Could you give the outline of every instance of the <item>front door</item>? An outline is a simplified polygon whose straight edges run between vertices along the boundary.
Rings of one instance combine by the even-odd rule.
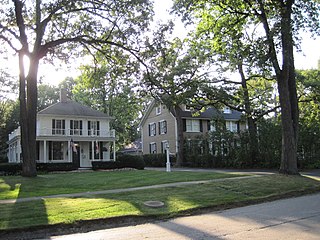
[[[72,152],[74,153],[72,153],[73,155],[72,159],[73,165],[75,168],[79,168],[80,166],[80,148],[78,144],[74,147],[74,150],[77,150]]]

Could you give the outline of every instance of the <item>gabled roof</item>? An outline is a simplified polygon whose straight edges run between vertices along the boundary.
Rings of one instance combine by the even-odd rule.
[[[234,110],[230,110],[230,113],[226,113],[222,111],[217,110],[216,108],[210,107],[205,110],[206,111],[200,112],[196,115],[195,114],[194,116],[192,111],[182,111],[182,118],[204,119],[210,120],[214,118],[215,117],[221,117],[226,120],[235,120],[239,121],[241,118],[243,114],[241,112]],[[149,105],[139,124],[140,128],[145,122],[154,106],[156,105],[157,101],[154,99]]]
[[[242,113],[238,111],[232,110],[230,110],[230,113],[224,113],[223,111],[219,111],[216,109],[212,107],[209,108],[202,112],[199,112],[198,115],[196,115],[194,116],[192,111],[183,111],[182,114],[182,118],[189,118],[202,119],[206,119],[210,120],[215,117],[221,117],[226,120],[240,120],[242,116]]]
[[[57,103],[50,106],[37,113],[40,115],[47,115],[68,116],[87,117],[104,118],[113,118],[106,114],[99,111],[93,109],[87,106],[82,105],[74,101],[72,101],[68,99],[67,101]]]

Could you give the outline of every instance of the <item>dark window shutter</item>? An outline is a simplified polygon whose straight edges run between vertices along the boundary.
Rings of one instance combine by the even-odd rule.
[[[204,121],[200,120],[199,119],[200,131],[201,132],[203,132],[203,126],[202,122]]]
[[[82,135],[82,128],[83,128],[82,124],[82,120],[80,120],[80,135]]]
[[[72,126],[74,126],[73,121],[74,120],[70,120],[70,135],[73,135],[73,131],[74,127]]]
[[[237,125],[237,131],[239,134],[240,130],[240,122],[238,120]]]
[[[100,133],[100,123],[101,122],[97,121],[97,134],[99,137]]]
[[[52,134],[55,134],[55,119],[52,119]]]
[[[149,151],[150,155],[152,153],[151,150],[151,146],[153,145],[149,144]]]
[[[161,133],[161,122],[158,122],[158,132],[160,136]]]
[[[183,131],[186,132],[186,119],[181,120],[183,121]]]
[[[149,123],[148,128],[149,136],[151,136],[151,125]]]
[[[209,121],[208,119],[207,124],[207,128],[209,132],[211,129],[210,119]]]
[[[63,128],[62,133],[64,136],[65,134],[65,120],[62,120],[62,130]]]
[[[88,121],[88,136],[92,135],[91,134],[91,130],[90,132],[91,128],[91,121]]]
[[[156,136],[156,133],[157,129],[156,131],[157,126],[156,128],[156,123],[152,124],[154,125],[154,136]]]

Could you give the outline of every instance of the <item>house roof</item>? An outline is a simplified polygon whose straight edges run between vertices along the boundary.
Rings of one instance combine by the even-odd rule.
[[[215,117],[221,117],[226,120],[240,120],[242,115],[242,113],[238,111],[232,110],[230,110],[230,113],[225,113],[216,109],[211,107],[202,112],[199,112],[198,115],[193,115],[193,112],[191,111],[183,111],[182,114],[182,118],[190,118],[203,119],[207,119],[209,120]]]
[[[88,117],[105,118],[112,118],[106,114],[99,111],[93,109],[87,106],[82,105],[74,101],[68,99],[67,101],[59,102],[48,107],[37,113],[40,115],[50,115],[71,116]]]
[[[210,120],[215,117],[221,117],[226,120],[240,120],[242,116],[242,113],[238,111],[234,110],[230,110],[230,113],[226,113],[222,111],[217,110],[216,108],[212,107],[208,108],[204,111],[200,112],[196,115],[194,115],[194,112],[190,111],[182,111],[182,118],[204,119]],[[155,106],[157,101],[154,99],[149,105],[139,124],[140,128],[145,122],[154,106]]]

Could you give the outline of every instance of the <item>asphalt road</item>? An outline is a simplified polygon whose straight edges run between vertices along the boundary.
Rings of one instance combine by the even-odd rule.
[[[50,239],[66,240],[73,239],[81,240],[86,239],[113,240],[122,240],[150,239],[163,240],[172,239],[176,240],[189,239],[234,239],[238,240],[257,239],[288,239],[292,240],[297,239],[316,240],[320,240],[320,194],[314,194],[295,198],[287,199],[244,207],[194,216],[182,217],[163,222],[154,223],[125,227],[95,231],[86,233],[52,237]]]

